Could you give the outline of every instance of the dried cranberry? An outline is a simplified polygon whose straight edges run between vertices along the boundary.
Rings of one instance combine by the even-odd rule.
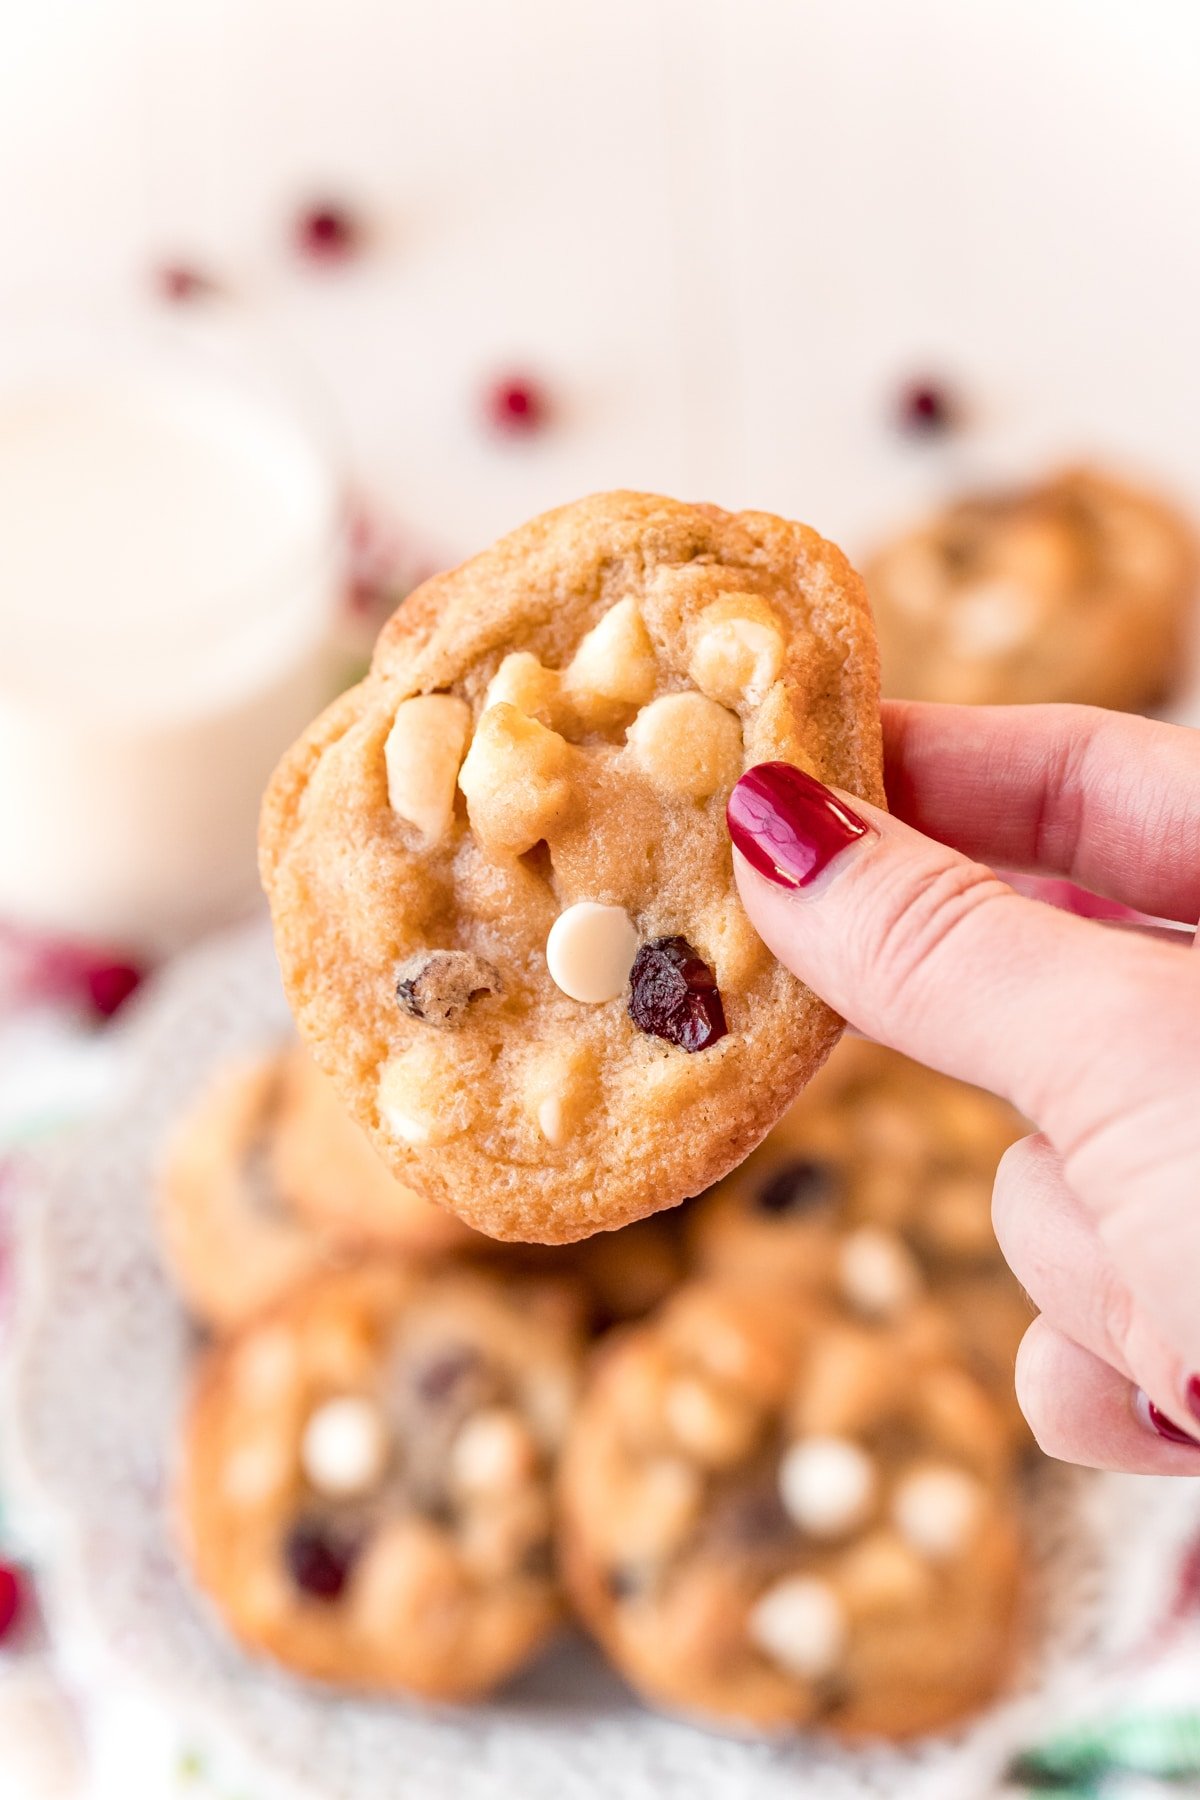
[[[353,1559],[353,1549],[343,1542],[338,1542],[320,1526],[301,1523],[294,1528],[287,1538],[284,1549],[285,1561],[293,1581],[300,1590],[311,1597],[328,1602],[337,1601],[345,1587]]]
[[[414,1390],[422,1401],[432,1404],[444,1403],[469,1378],[474,1379],[481,1370],[482,1360],[478,1352],[470,1346],[450,1347],[418,1367],[413,1377]]]
[[[19,1622],[25,1606],[25,1581],[21,1573],[13,1566],[0,1562],[0,1644],[10,1635]]]
[[[546,424],[549,410],[545,395],[535,383],[525,379],[510,378],[494,382],[486,394],[486,412],[489,423],[497,430],[511,435],[534,434]]]
[[[205,297],[215,292],[216,286],[212,279],[193,266],[181,263],[171,263],[160,266],[156,273],[156,282],[162,297],[173,302],[184,302]]]
[[[683,936],[671,935],[651,940],[639,948],[630,974],[629,1014],[640,1030],[662,1038],[690,1053],[709,1047],[728,1033],[722,1003],[713,972]]]
[[[301,212],[295,223],[294,234],[297,248],[310,259],[328,262],[340,261],[349,257],[360,247],[362,236],[361,225],[345,207],[331,203],[311,205]]]
[[[755,1194],[755,1204],[758,1210],[773,1215],[797,1215],[829,1206],[834,1198],[835,1184],[833,1174],[828,1165],[800,1157],[778,1167]]]
[[[91,1005],[101,1018],[111,1018],[141,984],[142,972],[132,965],[123,963],[93,964],[85,970],[85,982]]]
[[[953,399],[945,388],[933,382],[916,382],[909,385],[899,397],[898,420],[902,429],[912,434],[933,435],[946,431],[957,422],[957,409]]]

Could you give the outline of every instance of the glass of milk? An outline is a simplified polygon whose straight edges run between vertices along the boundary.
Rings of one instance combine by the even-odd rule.
[[[341,481],[322,434],[267,356],[225,325],[51,324],[0,333],[0,921],[134,951],[160,952],[247,909],[255,894],[255,820],[262,791],[278,755],[334,691],[334,621],[343,578]]]

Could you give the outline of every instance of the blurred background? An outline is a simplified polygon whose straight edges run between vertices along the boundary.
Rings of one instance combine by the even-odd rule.
[[[868,569],[894,689],[953,699],[1097,699],[1196,722],[1193,521],[1199,513],[1200,11],[1187,0],[908,0],[441,0],[37,0],[0,0],[0,1156],[0,1237],[16,1235],[20,1160],[109,1105],[125,1072],[118,1012],[190,943],[256,909],[253,822],[266,774],[299,727],[361,667],[377,625],[417,582],[545,507],[619,485],[809,520]],[[165,1711],[49,1633],[33,1591],[57,1539],[17,1528],[14,1507],[0,1544],[25,1593],[23,1630],[0,1645],[0,1795],[102,1792],[120,1769],[124,1794],[225,1791]],[[33,1773],[6,1775],[6,1743],[22,1741]]]

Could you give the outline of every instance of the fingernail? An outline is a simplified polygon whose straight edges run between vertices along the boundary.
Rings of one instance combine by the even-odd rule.
[[[1191,1374],[1186,1384],[1185,1394],[1188,1406],[1193,1416],[1200,1420],[1200,1376]]]
[[[1172,1443],[1200,1449],[1200,1441],[1177,1425],[1139,1388],[1134,1396],[1134,1406],[1141,1423],[1162,1438]],[[1193,1382],[1189,1382],[1189,1405],[1195,1406],[1191,1391]]]
[[[844,850],[872,829],[823,784],[799,768],[783,762],[766,762],[746,771],[732,791],[727,808],[727,825],[734,845],[756,871],[784,888],[806,887]]]

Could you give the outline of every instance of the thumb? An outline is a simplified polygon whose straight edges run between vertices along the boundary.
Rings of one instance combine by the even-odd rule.
[[[766,763],[749,770],[735,786],[727,808],[739,890],[753,924],[779,960],[858,1028],[921,1061],[1006,1096],[1051,1136],[1065,1161],[1104,1124],[1175,1090],[1179,1069],[1200,1061],[1193,1004],[1181,991],[1181,975],[1196,963],[1173,946],[1119,933],[1022,897],[992,871],[867,804],[840,795],[791,764]]]

